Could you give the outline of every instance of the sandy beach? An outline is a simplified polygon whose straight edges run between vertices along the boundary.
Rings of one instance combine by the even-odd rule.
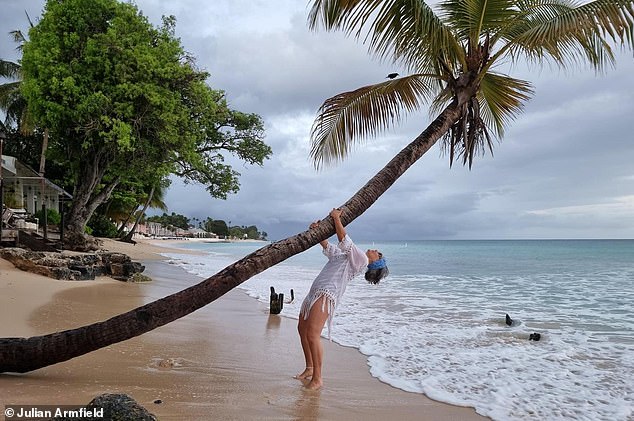
[[[294,319],[269,314],[267,307],[238,290],[234,291],[195,313],[141,336],[62,363],[24,374],[0,374],[0,405],[84,405],[100,393],[127,393],[162,420],[385,420],[485,420],[472,409],[439,403],[419,394],[404,392],[381,382],[371,376],[364,356],[354,349],[345,348],[325,340],[325,387],[317,392],[306,391],[292,376],[304,367]],[[103,248],[125,253],[146,265],[145,273],[155,280],[150,284],[121,283],[110,278],[79,282],[55,280],[17,270],[8,261],[0,260],[0,337],[26,337],[80,326],[105,319],[176,291],[199,280],[165,261],[159,254],[169,252],[174,243],[156,244],[141,241],[135,246],[107,240]]]

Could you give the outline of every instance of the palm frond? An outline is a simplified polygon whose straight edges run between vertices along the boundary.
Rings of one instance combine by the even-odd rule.
[[[5,110],[11,103],[15,101],[19,93],[20,82],[11,82],[0,85],[0,109]]]
[[[4,85],[0,87],[0,110],[4,111],[6,124],[11,125],[15,123],[19,125],[24,116],[24,110],[26,107],[26,102],[19,92],[17,88],[11,90],[5,95],[3,91],[5,87]]]
[[[478,93],[478,98],[480,105],[481,114],[486,126],[495,130],[496,137],[500,139],[504,136],[505,127],[522,111],[524,103],[529,100],[534,92],[530,83],[526,81],[513,78],[505,75],[487,72],[481,82],[481,88]]]
[[[21,30],[14,30],[9,32],[9,33],[13,39],[14,42],[18,44],[17,48],[15,49],[21,52],[23,51],[24,43],[26,42],[26,38],[22,32]]]
[[[512,57],[522,54],[538,62],[549,58],[562,67],[579,62],[588,61],[596,70],[602,70],[606,64],[614,64],[614,55],[609,42],[614,42],[630,46],[634,45],[634,0],[597,0],[581,5],[569,0],[522,0],[517,2],[520,9],[518,24],[509,32],[508,47]]]
[[[163,178],[158,182],[156,183],[154,193],[151,201],[149,206],[154,209],[158,209],[160,210],[167,211],[168,207],[164,200],[165,200],[165,194],[167,189],[172,182],[168,178]]]
[[[448,63],[464,63],[464,49],[457,42],[451,31],[425,2],[417,0],[315,0],[310,12],[308,22],[310,28],[314,29],[321,24],[328,30],[338,29],[368,43],[369,51],[382,59],[388,59],[396,63],[401,63],[412,72],[431,72],[436,68],[430,64],[441,58]]]
[[[2,77],[11,79],[15,79],[20,77],[21,67],[19,64],[13,62],[0,59],[0,77]]]
[[[456,37],[463,41],[468,41],[473,45],[477,45],[483,35],[496,33],[502,27],[516,14],[515,0],[444,0],[439,5],[442,12],[442,18],[451,27],[454,32]]]
[[[503,138],[505,127],[522,111],[524,102],[531,98],[533,90],[529,82],[513,78],[505,75],[488,72],[481,78],[480,87],[475,98],[462,105],[461,117],[443,138],[442,145],[443,152],[449,155],[450,166],[458,158],[462,158],[462,163],[470,168],[476,155],[483,155],[487,150],[493,155],[492,133],[499,139]],[[447,106],[453,99],[452,93],[447,89],[435,97],[432,108],[432,113],[436,113]]]
[[[444,153],[449,155],[450,166],[460,157],[464,166],[468,165],[470,169],[476,155],[483,155],[487,150],[493,155],[492,132],[499,140],[503,137],[505,128],[521,111],[525,102],[532,97],[533,90],[529,82],[513,78],[505,75],[488,72],[481,77],[480,86],[475,97],[461,105],[461,116],[443,138],[441,147]],[[445,108],[455,99],[451,90],[447,88],[439,93],[433,101],[429,114],[434,114]]]
[[[17,29],[19,30],[13,30],[9,32],[15,43],[22,44],[26,42],[27,40],[24,34],[21,30]]]
[[[435,87],[435,76],[418,74],[363,87],[356,90],[339,94],[326,100],[319,110],[311,131],[311,156],[316,168],[331,164],[346,157],[353,146],[362,139],[376,135],[400,121],[403,111],[411,112],[420,108],[421,103],[427,101],[432,97]]]
[[[462,163],[471,169],[475,155],[484,154],[488,149],[493,155],[493,143],[486,124],[482,117],[482,113],[480,103],[477,98],[473,97],[460,106],[461,112],[460,118],[452,125],[447,133],[443,137],[441,145],[443,152],[449,154],[450,167],[457,157],[462,157]]]
[[[18,44],[16,48],[19,52],[23,52],[24,45],[27,41],[27,38],[22,31],[18,29],[19,30],[13,30],[8,33],[12,36],[14,42]],[[29,28],[33,28],[35,26],[28,13],[25,10],[26,17],[29,24]]]

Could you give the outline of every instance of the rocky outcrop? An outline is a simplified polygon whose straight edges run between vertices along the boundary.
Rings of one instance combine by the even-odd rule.
[[[142,264],[132,261],[130,257],[124,254],[109,252],[101,252],[86,254],[71,254],[52,252],[44,252],[32,251],[20,248],[1,248],[0,257],[10,262],[19,269],[60,280],[94,280],[96,276],[109,276],[118,280],[140,282],[139,277],[134,278],[136,274],[142,273],[145,268]],[[144,277],[142,281],[146,281],[150,278]]]
[[[79,417],[55,417],[50,421],[98,421],[108,420],[117,421],[157,421],[156,416],[152,414],[127,394],[103,394],[96,397],[86,406],[86,410],[81,413]]]

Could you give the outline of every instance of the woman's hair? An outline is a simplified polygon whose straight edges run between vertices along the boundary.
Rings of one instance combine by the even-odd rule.
[[[365,278],[369,283],[374,284],[378,284],[380,280],[388,276],[389,272],[388,268],[387,267],[383,267],[379,269],[370,269],[365,272]]]

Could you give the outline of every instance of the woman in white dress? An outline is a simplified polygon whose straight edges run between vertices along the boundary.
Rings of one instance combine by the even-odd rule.
[[[368,250],[364,252],[355,245],[347,234],[340,218],[342,211],[338,209],[333,209],[330,214],[334,221],[338,241],[338,245],[331,244],[326,240],[320,242],[324,254],[328,257],[328,261],[320,273],[315,279],[308,294],[302,304],[299,317],[298,329],[306,364],[306,369],[295,377],[299,379],[310,380],[305,386],[309,389],[318,390],[322,385],[322,365],[323,347],[321,343],[321,333],[327,320],[329,337],[334,313],[350,280],[365,270],[365,277],[368,282],[376,284],[389,273],[383,255],[376,250]],[[311,229],[317,226],[318,221],[310,225]]]

